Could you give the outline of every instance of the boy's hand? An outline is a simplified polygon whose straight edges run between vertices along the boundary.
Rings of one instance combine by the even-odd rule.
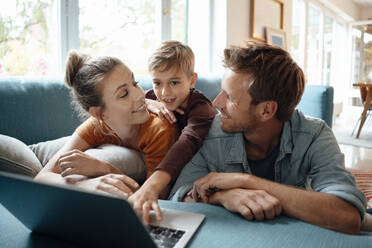
[[[133,206],[133,208],[139,216],[141,216],[143,221],[145,225],[148,225],[150,220],[150,210],[154,210],[155,212],[156,218],[159,222],[162,218],[162,216],[160,208],[158,204],[158,194],[152,190],[147,188],[148,187],[142,187],[132,195],[128,198],[129,203]]]
[[[155,114],[159,116],[160,119],[166,119],[171,123],[175,123],[177,120],[173,112],[167,109],[165,105],[161,102],[149,99],[146,99],[146,102],[148,110]],[[176,111],[181,114],[185,114],[184,113],[181,109],[178,108]]]

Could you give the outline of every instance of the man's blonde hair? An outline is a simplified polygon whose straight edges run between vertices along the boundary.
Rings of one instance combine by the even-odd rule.
[[[164,41],[161,45],[149,58],[149,66],[148,68],[150,72],[155,70],[159,70],[162,72],[169,70],[173,68],[181,69],[188,77],[194,76],[194,56],[193,52],[189,46],[185,45],[180,42],[176,41]]]

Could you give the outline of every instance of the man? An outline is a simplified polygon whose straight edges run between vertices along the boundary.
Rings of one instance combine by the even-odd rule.
[[[170,194],[171,200],[188,201],[198,201],[220,205],[231,211],[239,213],[249,220],[273,219],[282,213],[288,216],[323,227],[344,233],[358,234],[365,212],[366,198],[356,187],[354,177],[344,169],[344,157],[331,130],[323,121],[306,117],[299,111],[294,109],[301,99],[305,85],[304,74],[286,51],[269,45],[250,42],[246,48],[233,47],[224,51],[224,64],[226,69],[222,81],[222,90],[213,103],[220,111],[220,115],[216,116],[203,146],[183,170]]]

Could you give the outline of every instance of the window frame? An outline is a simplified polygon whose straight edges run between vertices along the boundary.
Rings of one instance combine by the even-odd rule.
[[[80,46],[79,29],[79,0],[59,0],[57,8],[58,28],[58,41],[60,41],[58,55],[59,53],[59,68],[62,73],[64,71],[65,63],[67,57],[70,50],[78,50]],[[170,13],[171,5],[171,0],[163,0],[159,1],[156,1],[156,17],[157,27],[159,27],[160,35],[162,41],[171,39],[171,17]],[[188,10],[186,10],[186,18],[188,19]],[[186,8],[188,8],[188,0],[186,2]],[[186,38],[188,31],[186,26]],[[187,44],[187,38],[186,41]]]
[[[302,18],[305,18],[305,29],[304,36],[305,34],[304,41],[304,49],[305,50],[301,51],[303,58],[303,69],[306,76],[308,73],[308,58],[309,56],[308,51],[309,45],[308,41],[309,27],[309,19],[308,21],[309,13],[309,5],[311,4],[321,12],[321,29],[322,31],[320,40],[321,44],[321,59],[320,57],[321,62],[320,81],[321,85],[330,85],[330,83],[325,80],[323,71],[324,69],[324,60],[325,46],[324,42],[325,20],[324,22],[326,16],[333,18],[333,30],[337,22],[343,24],[346,29],[347,34],[349,34],[350,30],[349,26],[347,21],[338,15],[329,7],[317,0],[305,0],[305,16]],[[347,42],[348,47],[350,42]],[[347,77],[349,77],[349,73],[348,75]]]

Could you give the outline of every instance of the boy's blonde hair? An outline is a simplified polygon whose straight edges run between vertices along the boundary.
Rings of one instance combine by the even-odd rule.
[[[193,52],[189,46],[185,45],[180,42],[176,41],[164,41],[161,45],[149,58],[149,71],[159,70],[163,72],[175,67],[179,70],[181,69],[188,77],[192,77],[194,74],[194,56]]]

